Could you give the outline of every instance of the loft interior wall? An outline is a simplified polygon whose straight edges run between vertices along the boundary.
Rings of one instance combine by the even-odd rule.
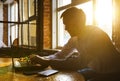
[[[43,11],[44,15],[44,48],[47,49],[51,48],[52,46],[51,42],[52,44],[52,29],[51,22],[52,24],[51,17],[51,10],[52,12],[51,7],[51,2],[52,4],[51,0],[44,0],[44,13]]]
[[[3,41],[7,46],[8,44],[8,23],[4,23],[3,26],[3,33],[4,31],[3,36]],[[3,21],[8,21],[8,5],[3,5],[3,13],[6,13],[4,14],[3,15]]]
[[[3,23],[0,23],[0,40],[3,41]],[[3,21],[3,6],[4,5],[0,4],[0,20]]]

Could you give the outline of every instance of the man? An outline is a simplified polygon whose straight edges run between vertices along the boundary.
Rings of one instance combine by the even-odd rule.
[[[86,68],[90,68],[85,71],[89,70],[93,71],[96,73],[105,74],[112,73],[116,73],[120,72],[120,62],[118,62],[120,58],[120,54],[119,53],[114,46],[107,34],[103,31],[97,27],[93,26],[87,26],[86,23],[86,18],[85,14],[82,10],[75,7],[73,7],[66,10],[62,13],[61,18],[63,18],[63,23],[65,26],[66,31],[68,31],[71,37],[68,42],[62,49],[61,51],[56,53],[52,55],[42,57],[37,55],[31,57],[31,61],[35,63],[44,63],[42,64],[48,63],[49,65],[49,62],[51,66],[56,68],[57,66],[57,69],[63,69],[67,67],[73,67],[69,69],[81,69],[80,72],[84,72],[83,71],[82,69]],[[77,50],[79,54],[71,60],[68,60],[74,54],[74,50]],[[66,61],[67,60],[67,63]]]

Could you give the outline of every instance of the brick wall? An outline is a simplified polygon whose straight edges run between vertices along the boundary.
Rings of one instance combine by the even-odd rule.
[[[8,44],[8,23],[4,23],[3,26],[3,31],[4,29],[3,36],[3,41],[7,46]],[[8,21],[8,13],[7,15],[8,11],[8,5],[4,5],[3,8],[3,13],[6,13],[4,14],[3,15],[3,19],[4,21]]]
[[[52,30],[51,25],[51,0],[44,0],[44,48],[51,48],[51,28]]]

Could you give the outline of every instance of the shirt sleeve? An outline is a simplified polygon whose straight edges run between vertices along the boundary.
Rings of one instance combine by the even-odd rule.
[[[66,59],[73,54],[73,53],[76,49],[75,50],[76,46],[75,48],[76,44],[75,46],[76,42],[76,39],[77,41],[76,37],[71,37],[73,38],[70,38],[68,42],[66,43],[68,44],[65,44],[61,51],[58,52],[53,55],[51,55],[48,57],[52,60],[65,60]]]

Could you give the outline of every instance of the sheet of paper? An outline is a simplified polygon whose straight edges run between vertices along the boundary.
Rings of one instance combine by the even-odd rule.
[[[46,70],[38,72],[39,75],[48,76],[49,76],[53,74],[58,73],[58,70],[48,69],[50,70]]]

